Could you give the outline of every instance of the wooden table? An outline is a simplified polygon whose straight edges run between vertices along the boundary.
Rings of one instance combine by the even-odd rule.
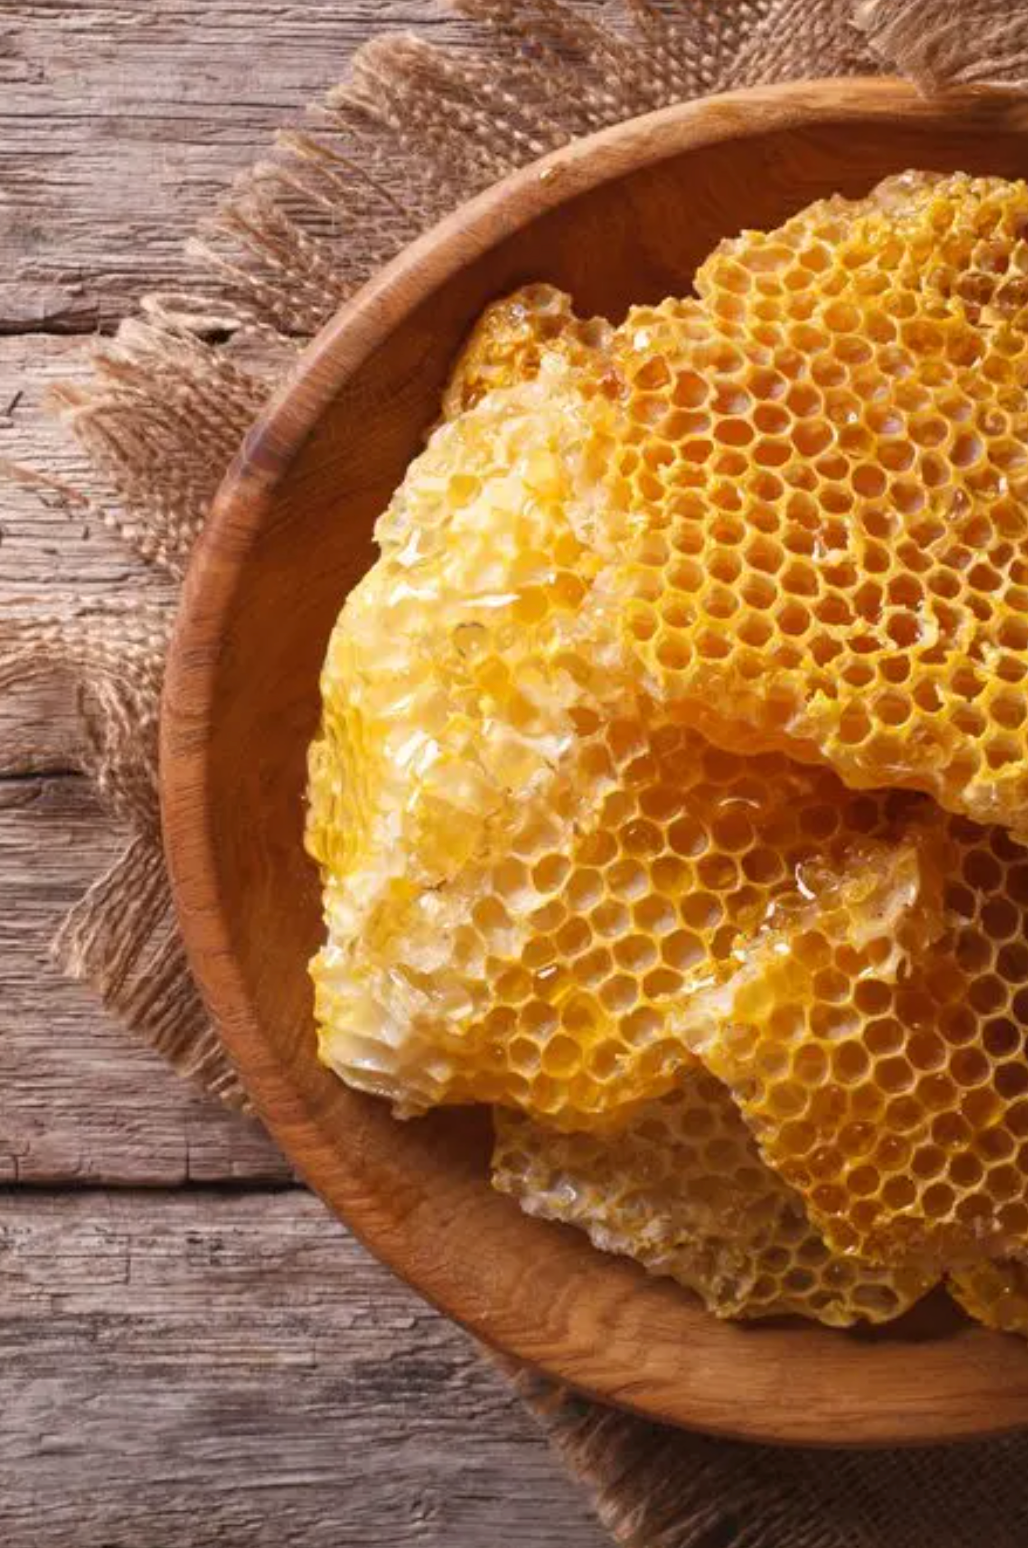
[[[48,966],[47,943],[63,912],[114,853],[118,842],[75,766],[77,733],[67,684],[15,696],[0,709],[0,1541],[8,1548],[234,1548],[295,1547],[599,1548],[605,1540],[519,1404],[466,1339],[375,1263],[298,1185],[264,1133],[189,1089]],[[181,240],[235,171],[261,150],[272,128],[341,74],[348,51],[378,27],[416,23],[473,48],[475,33],[418,0],[4,0],[0,7],[0,455],[89,485],[81,455],[40,409],[49,382],[82,375],[84,335],[111,331],[146,290],[182,278]],[[141,567],[99,526],[72,522],[25,490],[0,483],[0,608],[43,606],[72,591],[134,597],[147,582]]]

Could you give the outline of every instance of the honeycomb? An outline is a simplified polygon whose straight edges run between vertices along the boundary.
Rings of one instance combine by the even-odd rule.
[[[981,1262],[950,1273],[948,1283],[950,1294],[971,1317],[989,1327],[1002,1331],[1028,1336],[1028,1267],[1023,1263],[1002,1260]]]
[[[717,248],[696,272],[696,299],[634,309],[615,336],[613,351],[623,381],[624,405],[610,481],[611,504],[628,512],[634,537],[608,585],[620,603],[624,635],[659,697],[692,705],[698,727],[730,749],[776,748],[830,763],[850,786],[902,785],[928,792],[947,809],[1028,832],[1028,188],[1021,182],[907,174],[855,203],[836,198],[814,204],[769,234],[749,232]]]
[[[870,1258],[929,1257],[934,1261],[1014,1251],[1028,1236],[1028,852],[1004,830],[950,817],[945,825],[943,932],[900,973],[853,972],[852,943],[823,909],[809,931],[796,931],[785,953],[765,952],[765,966],[730,984],[731,1002],[686,1008],[690,1045],[730,1088],[757,1137],[765,1160],[805,1198],[811,1216],[835,1251],[856,1251]]]
[[[375,529],[382,556],[349,597],[331,637],[322,674],[323,725],[311,754],[309,839],[316,858],[332,871],[356,871],[361,859],[391,839],[404,840],[403,871],[432,881],[476,847],[479,821],[516,808],[516,798],[553,760],[570,734],[566,711],[610,663],[561,658],[568,626],[591,582],[591,552],[576,533],[576,523],[587,525],[599,475],[590,457],[580,395],[561,376],[494,394],[460,422],[439,428]],[[582,689],[570,672],[588,680]]]
[[[598,389],[610,370],[609,353],[614,328],[602,318],[582,320],[575,315],[570,297],[553,286],[538,284],[522,287],[518,292],[488,307],[476,325],[455,366],[443,397],[443,417],[451,420],[479,402],[488,392],[537,378],[544,360],[551,362],[556,355],[569,365],[581,390]]]
[[[311,751],[308,847],[322,869],[327,941],[312,964],[321,1055],[347,1082],[390,1098],[401,1117],[444,1103],[497,1103],[497,1184],[534,1212],[582,1225],[598,1243],[690,1285],[722,1316],[792,1311],[837,1323],[894,1316],[943,1272],[957,1301],[982,1322],[1028,1333],[1028,849],[1028,642],[1028,188],[998,180],[906,174],[859,201],[823,200],[773,231],[726,242],[698,270],[695,298],[633,309],[620,327],[576,317],[568,296],[533,285],[487,310],[455,366],[438,425],[375,530],[382,556],[342,609],[322,672],[323,725]]]
[[[615,1126],[639,1104],[671,1087],[680,1068],[693,1062],[678,1024],[691,996],[726,982],[746,964],[752,942],[779,920],[806,910],[853,862],[854,846],[874,884],[873,917],[878,932],[917,900],[920,920],[928,918],[914,847],[885,843],[910,820],[910,797],[847,791],[829,770],[797,764],[777,753],[749,759],[719,750],[640,700],[631,716],[606,719],[585,706],[573,710],[577,742],[537,802],[529,803],[507,832],[505,848],[484,866],[475,859],[441,883],[400,896],[394,889],[349,942],[343,973],[326,959],[316,970],[324,1055],[350,1082],[385,1089],[408,1114],[441,1102],[498,1102],[518,1106],[562,1128]],[[891,940],[874,959],[879,966],[896,951]]]
[[[381,558],[347,600],[331,638],[322,674],[323,726],[310,752],[307,846],[321,866],[328,940],[312,965],[323,1053],[347,1078],[418,1107],[444,1078],[435,1068],[455,1038],[445,1027],[475,1009],[464,1000],[468,972],[480,978],[483,963],[461,956],[477,903],[483,924],[514,900],[512,836],[533,845],[544,832],[556,865],[581,802],[559,770],[577,736],[572,714],[609,715],[623,690],[615,661],[596,639],[580,650],[574,629],[598,562],[582,535],[592,524],[602,471],[583,423],[583,400],[556,359],[538,380],[491,392],[455,422],[438,428],[376,527]],[[519,938],[529,926],[515,907],[516,920],[493,933],[520,960]],[[455,966],[469,971],[447,971],[452,941],[457,943]],[[444,1045],[436,1055],[431,1035],[439,1027]],[[499,865],[495,898],[485,885]]]
[[[896,830],[903,797],[848,793],[829,770],[800,766],[778,753],[751,760],[720,752],[636,692],[611,645],[607,618],[586,606],[605,542],[588,527],[599,478],[579,440],[586,399],[569,390],[567,366],[607,347],[591,324],[586,339],[570,328],[568,302],[559,293],[537,286],[489,312],[456,367],[449,399],[458,422],[437,432],[378,527],[382,558],[347,603],[333,636],[323,675],[324,729],[311,754],[309,847],[323,867],[329,939],[313,966],[323,1056],[346,1080],[391,1097],[405,1115],[442,1102],[509,1102],[565,1127],[607,1124],[668,1087],[690,1054],[667,1024],[676,1001],[737,969],[742,945],[790,895],[810,894],[855,841]],[[564,407],[568,427],[541,421],[540,405]],[[516,530],[520,501],[533,524],[528,534]],[[567,475],[568,448],[580,465]]]
[[[527,1213],[581,1227],[599,1249],[633,1257],[655,1274],[670,1276],[700,1296],[710,1311],[725,1318],[796,1314],[835,1326],[886,1321],[902,1313],[930,1288],[933,1277],[914,1270],[893,1271],[832,1254],[808,1221],[799,1197],[761,1164],[753,1139],[723,1087],[703,1072],[691,1072],[669,1093],[644,1107],[628,1128],[613,1137],[559,1133],[519,1114],[497,1109],[493,1178],[494,1187],[516,1198]]]

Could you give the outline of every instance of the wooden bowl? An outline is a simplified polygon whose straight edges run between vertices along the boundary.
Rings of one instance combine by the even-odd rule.
[[[319,716],[318,675],[329,632],[347,592],[372,561],[371,528],[437,412],[441,388],[461,339],[486,302],[529,280],[549,280],[571,292],[580,311],[618,318],[628,304],[686,292],[695,267],[722,235],[775,224],[814,198],[836,191],[858,196],[885,175],[912,167],[1016,175],[1028,173],[1028,104],[990,99],[928,106],[900,83],[849,80],[743,92],[653,114],[564,149],[486,192],[402,253],[333,320],[307,351],[300,370],[250,432],[226,480],[187,580],[164,701],[161,772],[168,857],[181,925],[197,980],[262,1115],[294,1164],[372,1250],[426,1296],[485,1340],[588,1392],[651,1416],[730,1435],[778,1441],[843,1444],[930,1441],[989,1433],[1028,1422],[1028,1346],[963,1322],[941,1298],[879,1333],[845,1334],[802,1323],[752,1326],[719,1323],[682,1290],[593,1250],[577,1232],[529,1219],[487,1185],[488,1120],[482,1112],[449,1111],[401,1125],[382,1103],[351,1092],[317,1062],[306,963],[320,937],[318,882],[301,846],[306,750]]]

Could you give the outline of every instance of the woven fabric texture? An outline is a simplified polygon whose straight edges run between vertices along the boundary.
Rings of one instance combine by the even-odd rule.
[[[0,619],[0,690],[57,672],[78,680],[83,722],[83,766],[131,837],[124,854],[72,910],[55,945],[64,971],[93,984],[106,1005],[174,1064],[231,1103],[246,1101],[203,1011],[176,932],[162,856],[156,782],[158,703],[178,585],[218,484],[241,437],[304,343],[378,266],[452,208],[509,171],[574,139],[632,116],[717,90],[807,77],[892,71],[907,74],[923,89],[1028,85],[1028,2],[1009,0],[633,0],[583,8],[553,0],[454,0],[456,8],[487,32],[488,48],[473,57],[448,53],[411,34],[373,39],[354,56],[347,79],[310,110],[304,128],[286,130],[188,245],[192,277],[180,293],[152,295],[113,339],[95,348],[92,385],[57,392],[55,401],[109,494],[95,506],[71,489],[47,487],[78,516],[86,505],[161,575],[146,607],[67,605],[47,617]],[[951,1450],[853,1454],[774,1450],[715,1441],[656,1426],[563,1392],[539,1376],[507,1368],[567,1463],[592,1492],[598,1514],[616,1542],[640,1548],[1021,1548],[1028,1540],[1028,1439]],[[8,475],[44,485],[32,470],[8,469]]]

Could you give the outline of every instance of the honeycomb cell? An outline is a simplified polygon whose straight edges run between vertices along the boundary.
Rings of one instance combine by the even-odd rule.
[[[1028,645],[1028,515],[1028,188],[1000,180],[906,175],[856,203],[837,198],[814,204],[772,233],[749,232],[723,244],[697,270],[695,299],[633,309],[610,345],[622,383],[621,422],[612,433],[639,454],[630,472],[612,458],[610,505],[627,509],[634,538],[605,588],[621,599],[622,636],[660,697],[692,706],[697,726],[720,744],[743,751],[763,746],[830,763],[850,786],[903,785],[929,792],[947,809],[1028,832],[1028,698],[1023,687]],[[729,602],[721,573],[727,536],[733,544]],[[670,557],[656,566],[651,557],[658,534]]]
[[[1021,1150],[1028,1119],[1028,1054],[1023,1016],[1028,968],[1028,902],[1014,903],[1028,869],[1028,853],[1002,829],[984,829],[960,817],[931,822],[929,864],[943,884],[940,930],[897,967],[885,958],[886,942],[854,930],[849,914],[826,906],[795,922],[790,937],[765,943],[765,957],[705,1005],[702,997],[683,1009],[689,1045],[732,1090],[770,1165],[804,1194],[813,1220],[835,1249],[890,1260],[958,1261],[984,1253],[994,1258],[1022,1247],[1028,1215],[1028,1149]],[[866,962],[867,950],[884,954],[882,963]],[[812,1148],[819,1154],[816,1178],[808,1160]],[[1000,929],[995,924],[997,902],[1005,904]],[[814,969],[827,956],[833,967]],[[790,1120],[802,1117],[801,1135]]]
[[[671,1277],[696,1293],[717,1316],[754,1318],[791,1313],[835,1326],[887,1321],[901,1314],[931,1287],[934,1276],[910,1269],[895,1271],[832,1254],[810,1224],[800,1198],[762,1164],[751,1136],[723,1087],[708,1075],[696,1071],[683,1077],[672,1092],[640,1109],[630,1127],[611,1136],[560,1133],[522,1115],[497,1109],[493,1186],[515,1198],[526,1212],[583,1228],[599,1249],[633,1257],[654,1274]]]

